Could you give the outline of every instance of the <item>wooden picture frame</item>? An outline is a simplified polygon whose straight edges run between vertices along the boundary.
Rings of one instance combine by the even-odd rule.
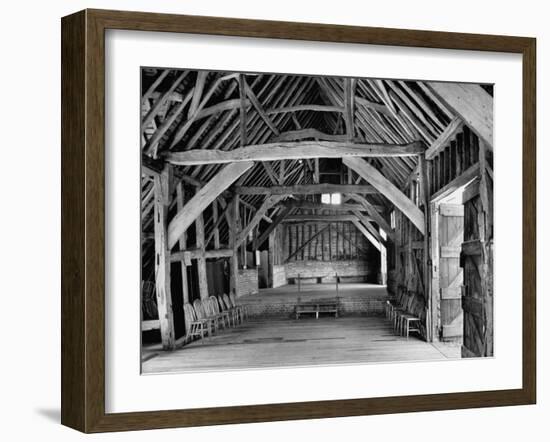
[[[63,424],[84,432],[97,432],[333,417],[529,404],[536,403],[536,172],[536,41],[532,38],[330,25],[99,10],[85,10],[62,18],[62,407],[61,418]],[[523,58],[523,324],[522,387],[518,389],[291,403],[109,414],[105,412],[105,268],[105,33],[106,29],[203,34],[412,47],[503,52],[521,54]]]

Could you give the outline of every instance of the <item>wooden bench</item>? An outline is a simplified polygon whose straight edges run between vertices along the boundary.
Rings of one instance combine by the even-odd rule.
[[[298,285],[304,284],[306,280],[315,280],[316,285],[317,284],[321,284],[323,281],[323,279],[331,275],[326,274],[324,275],[303,276],[298,276],[291,278],[293,284]]]
[[[339,317],[338,316],[339,306],[339,301],[334,299],[328,299],[324,300],[302,302],[298,302],[296,305],[295,310],[296,319],[300,319],[299,318],[301,314],[315,314],[316,319],[318,319],[320,313],[327,313],[334,314],[335,318]]]

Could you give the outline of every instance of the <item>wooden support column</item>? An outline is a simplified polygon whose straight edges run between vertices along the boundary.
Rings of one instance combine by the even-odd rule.
[[[434,239],[430,235],[430,226],[431,222],[430,218],[431,212],[430,208],[429,195],[430,184],[426,158],[425,153],[418,156],[419,166],[419,181],[420,197],[424,207],[425,221],[425,229],[423,253],[423,264],[424,286],[425,291],[424,296],[427,305],[426,324],[426,337],[429,343],[433,341],[432,312],[434,308],[434,302],[431,284],[432,279],[431,252],[431,245],[430,241]]]
[[[174,323],[170,282],[170,252],[168,246],[167,221],[168,209],[170,194],[169,188],[170,178],[170,168],[166,168],[159,174],[154,177],[154,222],[155,244],[155,274],[156,294],[162,345],[165,350],[171,350],[175,348],[175,338]]]
[[[479,151],[480,179],[479,190],[481,202],[483,208],[484,222],[484,228],[480,230],[480,242],[482,246],[482,266],[481,285],[483,296],[482,311],[485,328],[483,337],[484,345],[484,352],[483,356],[493,356],[493,251],[493,201],[492,188],[488,177],[487,168],[487,144],[480,140]]]
[[[277,258],[277,254],[275,250],[276,246],[276,234],[277,230],[274,230],[268,234],[268,282],[267,286],[273,288],[273,277],[274,273],[273,271],[274,265],[278,265]]]
[[[205,250],[204,237],[204,227],[203,214],[201,213],[197,218],[195,222],[196,234],[196,244],[201,253],[197,258],[197,265],[200,299],[207,299],[209,295],[208,288],[207,276],[206,267],[206,260],[204,254]]]
[[[181,266],[182,282],[182,289],[183,303],[189,303],[188,281],[187,278],[187,269],[184,261],[179,262]],[[180,211],[184,207],[185,201],[185,196],[183,184],[181,181],[177,186],[176,191],[176,196],[177,210]],[[187,249],[186,241],[186,232],[183,232],[179,240],[179,250],[183,252]]]
[[[230,260],[230,290],[237,295],[238,279],[238,247],[236,247],[236,240],[238,233],[238,225],[239,219],[238,214],[239,196],[236,194],[229,204],[230,206],[228,214],[231,220],[229,227],[229,248],[233,250],[233,254]]]
[[[387,285],[387,250],[386,246],[382,243],[380,243],[380,258],[381,262],[380,267],[381,279],[380,284],[383,285]],[[383,237],[384,234],[385,236],[385,231],[380,227],[379,228],[379,234]]]
[[[219,230],[218,225],[218,201],[214,199],[212,208],[213,210],[213,218],[214,226],[213,230],[214,240],[214,248],[219,250],[220,246]]]

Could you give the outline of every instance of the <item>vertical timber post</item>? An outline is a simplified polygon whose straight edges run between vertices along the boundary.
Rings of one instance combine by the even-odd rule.
[[[493,218],[492,192],[489,187],[490,185],[487,174],[487,164],[486,147],[485,142],[479,139],[479,155],[480,177],[479,192],[483,210],[483,218],[484,226],[479,228],[480,235],[480,239],[482,246],[482,264],[481,285],[483,297],[482,308],[482,312],[484,324],[483,337],[484,352],[483,356],[493,356],[493,289],[492,248],[493,236],[492,232]]]
[[[174,323],[170,282],[170,250],[168,250],[167,220],[170,195],[170,174],[171,168],[167,167],[159,174],[154,177],[154,224],[155,246],[155,272],[156,294],[162,345],[165,350],[171,350],[175,348],[175,340]]]
[[[418,156],[419,166],[419,189],[422,203],[424,207],[425,228],[424,239],[423,262],[423,269],[424,289],[425,291],[424,298],[427,302],[426,327],[426,337],[429,342],[433,342],[433,326],[432,322],[433,318],[433,300],[431,282],[431,260],[430,229],[431,223],[430,219],[431,211],[429,199],[429,194],[430,184],[426,158],[424,153]]]
[[[230,289],[237,297],[238,291],[238,248],[236,245],[237,232],[238,214],[238,195],[235,195],[230,203],[229,213],[229,217],[231,221],[231,225],[229,227],[229,246],[233,252],[230,258]]]
[[[188,283],[187,276],[187,267],[184,259],[179,262],[181,266],[182,282],[182,289],[183,303],[189,303]],[[177,185],[176,192],[176,199],[178,213],[184,206],[185,202],[185,193],[182,181]],[[179,240],[179,251],[185,251],[187,246],[186,243],[186,231],[181,236]]]
[[[218,217],[219,217],[218,210],[218,201],[219,200],[215,199],[212,204],[213,216],[213,222],[215,227],[214,230],[214,247],[216,250],[220,248],[219,228],[217,227]]]
[[[201,213],[197,218],[195,222],[196,232],[196,245],[200,252],[200,254],[197,259],[197,265],[200,299],[207,299],[209,295],[208,288],[206,265],[206,260],[204,256],[205,251],[204,236],[204,225],[203,214]]]

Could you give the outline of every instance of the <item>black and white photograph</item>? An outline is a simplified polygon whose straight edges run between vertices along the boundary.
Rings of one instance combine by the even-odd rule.
[[[141,67],[141,79],[141,371],[148,374],[301,366],[429,361],[493,356],[493,85],[400,79],[334,77],[291,74]]]

